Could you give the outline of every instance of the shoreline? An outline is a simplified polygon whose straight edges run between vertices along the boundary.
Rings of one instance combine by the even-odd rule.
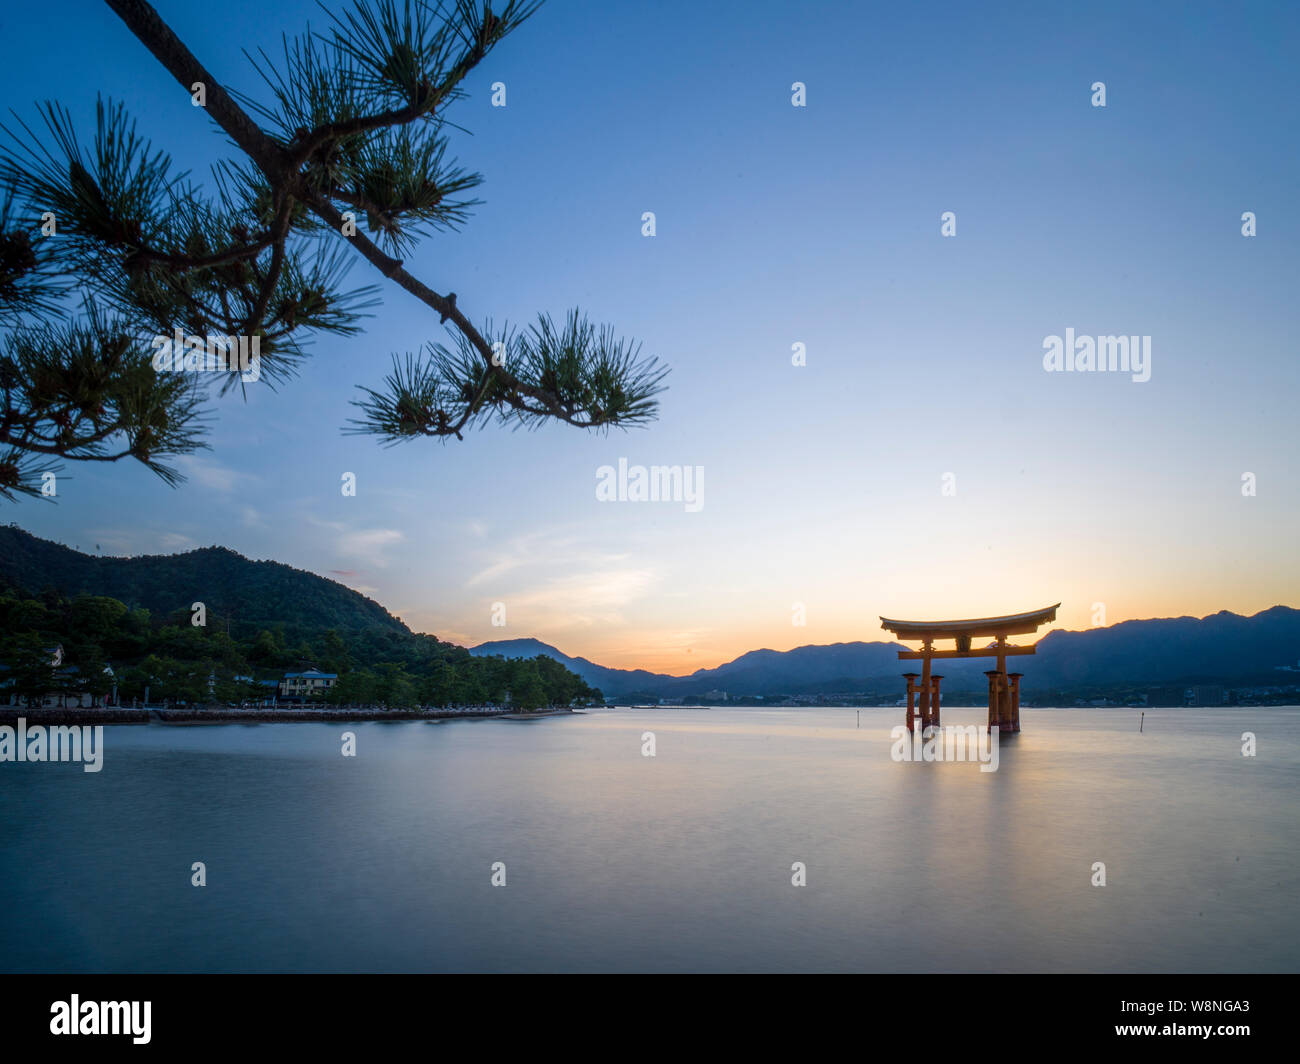
[[[29,709],[6,706],[0,708],[0,725],[14,725],[21,717],[31,726],[157,725],[172,726],[196,726],[241,723],[273,723],[407,721],[420,720],[432,722],[460,719],[493,719],[530,720],[575,713],[567,707],[525,713],[517,710],[478,708],[461,710],[445,709],[277,709],[263,708],[237,709],[226,707],[173,709],[40,707]]]

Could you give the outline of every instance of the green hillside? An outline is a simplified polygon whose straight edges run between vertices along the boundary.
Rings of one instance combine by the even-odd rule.
[[[409,629],[374,600],[333,581],[274,561],[252,561],[227,548],[215,546],[178,554],[123,558],[91,556],[31,535],[14,525],[0,527],[0,584],[38,594],[50,587],[69,599],[82,594],[115,598],[129,607],[147,609],[154,617],[188,621],[193,602],[205,603],[209,626],[229,627],[231,634],[250,635],[262,629],[282,628],[288,639],[330,629],[345,631],[377,628],[410,635]]]
[[[258,682],[278,679],[285,671],[315,668],[340,675],[326,701],[351,705],[447,705],[506,701],[528,708],[599,696],[583,680],[556,661],[472,657],[466,649],[411,630],[374,601],[333,581],[276,562],[253,562],[226,548],[210,547],[177,555],[130,558],[92,557],[9,526],[0,529],[0,694],[28,699],[53,691],[86,689],[101,697],[115,684],[123,701],[148,695],[171,702],[238,702],[265,694]],[[71,672],[53,671],[47,647],[62,643]],[[191,606],[201,601],[207,610],[206,625],[192,624]],[[104,665],[112,665],[114,680],[104,680]]]

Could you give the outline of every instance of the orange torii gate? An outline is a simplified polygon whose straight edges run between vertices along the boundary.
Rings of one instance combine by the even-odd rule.
[[[989,684],[987,729],[998,726],[1000,734],[1019,732],[1019,683],[1022,673],[1006,671],[1006,657],[1036,653],[1036,645],[1016,646],[1006,642],[1009,635],[1034,633],[1041,625],[1055,621],[1058,604],[1027,613],[999,617],[944,621],[904,621],[881,618],[883,629],[893,632],[899,640],[923,642],[921,651],[899,651],[899,660],[923,660],[919,685],[917,673],[903,673],[907,683],[906,725],[909,731],[914,731],[916,716],[912,699],[919,694],[919,715],[922,730],[940,726],[939,676],[931,673],[931,659],[989,657],[997,658],[997,668],[986,672]],[[953,638],[957,647],[953,650],[933,650],[933,641]],[[982,649],[971,649],[972,638],[993,637],[995,641]]]

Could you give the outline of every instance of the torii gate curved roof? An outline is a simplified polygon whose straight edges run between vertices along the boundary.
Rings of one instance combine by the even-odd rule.
[[[982,636],[1004,637],[1009,635],[1033,633],[1042,625],[1055,620],[1059,602],[1052,606],[1020,614],[985,618],[939,621],[917,621],[897,620],[881,617],[882,628],[893,632],[900,640],[913,640],[955,639],[961,636],[977,637]]]

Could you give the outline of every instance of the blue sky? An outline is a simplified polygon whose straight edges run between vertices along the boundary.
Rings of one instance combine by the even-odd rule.
[[[649,428],[599,436],[559,425],[528,433],[491,429],[450,444],[422,440],[391,449],[341,432],[357,384],[378,384],[392,355],[444,336],[431,311],[391,285],[360,338],[321,340],[296,382],[216,402],[212,449],[186,465],[189,483],[173,491],[139,467],[71,467],[55,505],[25,500],[6,519],[82,550],[156,554],[216,543],[332,576],[371,595],[416,628],[464,643],[532,635],[607,664],[685,673],[750,649],[884,637],[876,616],[963,616],[1015,612],[1062,600],[1061,625],[1084,628],[1104,602],[1107,620],[1297,605],[1296,393],[1298,22],[1295,5],[584,3],[551,0],[469,78],[452,147],[463,165],[483,173],[482,204],[464,231],[427,239],[406,265],[472,317],[521,322],[578,305],[672,366],[659,420]],[[7,9],[2,26],[15,47],[0,77],[4,101],[28,119],[38,99],[62,100],[91,132],[96,91],[120,98],[178,163],[202,173],[226,142],[104,4],[75,2]],[[260,82],[241,49],[276,51],[280,32],[325,23],[314,3],[159,3],[159,11],[224,84],[256,92]],[[1152,336],[1152,378],[1044,372],[1042,340],[1066,332]],[[596,501],[596,469],[618,462],[704,467],[705,506]],[[492,82],[506,82],[507,107],[488,105]],[[940,236],[941,212],[956,212],[957,236]],[[1241,236],[1241,212],[1256,212],[1258,236]],[[807,107],[791,107],[792,82],[807,84]],[[1107,107],[1091,106],[1092,82],[1106,82]],[[656,212],[657,235],[641,236],[641,212]],[[343,472],[357,474],[357,497],[340,494]],[[1242,496],[1242,473],[1257,475],[1257,495]],[[351,279],[383,283],[359,260]],[[806,344],[807,365],[791,366],[793,343]]]

